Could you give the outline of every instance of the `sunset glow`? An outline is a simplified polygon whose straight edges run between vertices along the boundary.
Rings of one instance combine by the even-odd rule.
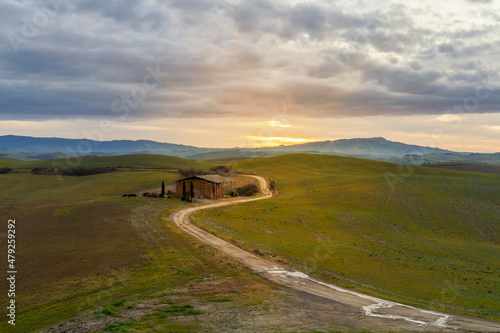
[[[255,141],[254,147],[270,147],[282,145],[299,144],[317,141],[313,139],[295,138],[285,137],[260,137],[250,136],[246,138],[251,141]]]
[[[26,36],[26,18],[39,17],[41,8],[27,1],[6,0],[0,3],[0,12],[5,14],[0,23],[0,34],[4,34],[0,60],[2,79],[0,83],[0,134],[85,138],[96,134],[104,140],[123,139],[147,139],[206,147],[224,147],[289,144],[357,137],[381,137],[413,144],[423,140],[463,151],[499,151],[500,145],[495,141],[500,123],[500,78],[497,58],[500,51],[499,22],[500,2],[467,0],[439,3],[429,0],[410,2],[391,0],[383,3],[360,1],[222,1],[135,1],[125,6],[119,2],[64,2],[32,35]],[[113,123],[113,131],[100,131],[101,121]],[[448,139],[434,137],[442,130]],[[83,44],[88,52],[80,51]]]

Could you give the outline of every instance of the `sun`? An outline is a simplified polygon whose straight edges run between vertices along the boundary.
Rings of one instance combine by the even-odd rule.
[[[271,147],[283,145],[301,144],[310,142],[314,142],[318,140],[312,139],[303,138],[283,137],[266,137],[254,136],[250,136],[246,138],[251,141],[253,147]]]

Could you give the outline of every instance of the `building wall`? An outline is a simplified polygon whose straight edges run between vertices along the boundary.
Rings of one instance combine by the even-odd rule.
[[[190,180],[184,181],[186,184],[186,195],[189,196],[191,189],[191,182],[193,182],[194,192],[195,197],[198,198],[215,199],[215,195],[214,188],[216,188],[217,198],[223,198],[223,188],[222,184],[213,184],[203,180],[197,179]],[[183,191],[183,183],[184,182],[180,181],[176,183],[176,197],[182,197]]]
[[[222,183],[218,183],[217,185],[216,183],[217,198],[224,198],[224,188]]]

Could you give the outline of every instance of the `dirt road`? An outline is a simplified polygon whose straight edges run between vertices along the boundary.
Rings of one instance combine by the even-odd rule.
[[[234,258],[255,273],[277,284],[310,294],[318,296],[346,305],[346,311],[352,312],[353,307],[368,319],[373,318],[375,326],[380,327],[380,320],[387,321],[388,328],[400,330],[452,332],[461,331],[488,332],[500,332],[500,323],[463,316],[447,314],[405,305],[362,294],[320,281],[301,272],[291,270],[273,262],[243,250],[234,245],[196,227],[190,223],[189,216],[193,213],[200,210],[262,200],[272,197],[272,193],[268,189],[264,178],[257,176],[252,176],[260,182],[263,196],[248,199],[242,198],[189,208],[172,214],[171,219],[180,229],[207,244]]]

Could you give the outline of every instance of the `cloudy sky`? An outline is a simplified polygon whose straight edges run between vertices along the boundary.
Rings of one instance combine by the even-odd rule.
[[[0,135],[8,134],[109,140],[118,139],[146,139],[208,147],[261,146],[346,138],[382,136],[391,140],[463,151],[500,151],[500,65],[500,1],[490,0],[397,1],[247,0],[118,0],[44,1],[1,0],[0,8]]]

